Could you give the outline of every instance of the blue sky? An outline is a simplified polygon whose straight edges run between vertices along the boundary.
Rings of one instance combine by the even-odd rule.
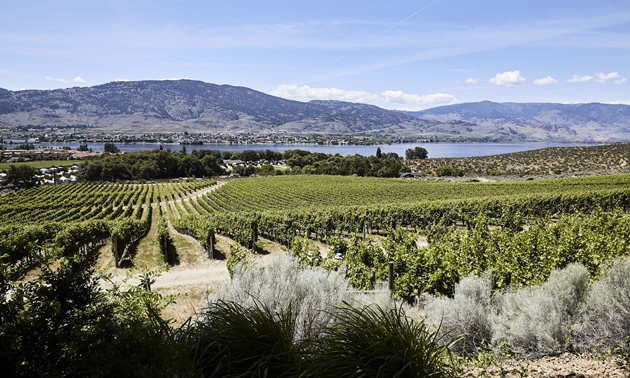
[[[14,1],[0,0],[0,87],[11,90],[30,89],[50,89],[96,85],[118,80],[134,80],[188,78],[212,83],[245,86],[264,92],[295,100],[332,99],[368,103],[390,109],[423,109],[448,104],[487,100],[495,101],[580,103],[585,102],[630,103],[630,1],[536,1],[472,1],[468,0],[374,1],[206,1],[184,0],[140,1]]]

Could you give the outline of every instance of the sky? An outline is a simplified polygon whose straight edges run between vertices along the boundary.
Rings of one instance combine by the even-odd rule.
[[[98,85],[118,80],[161,80],[187,78],[211,83],[243,86],[281,97],[302,101],[321,99],[367,103],[390,109],[418,110],[444,105],[477,101],[582,103],[593,102],[630,104],[630,0],[573,1],[557,0],[500,1],[480,0],[353,1],[345,0],[292,1],[190,0],[32,1],[0,0],[0,87],[11,90],[63,88]]]

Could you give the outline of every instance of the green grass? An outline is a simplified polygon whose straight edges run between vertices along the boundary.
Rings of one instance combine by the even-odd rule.
[[[468,200],[499,197],[540,194],[568,194],[594,190],[626,189],[630,184],[630,174],[618,175],[524,181],[474,183],[462,182],[445,182],[319,175],[313,176],[291,176],[252,178],[235,180],[208,194],[208,200],[216,210],[230,211],[298,210],[339,206],[382,206],[446,200]]]
[[[59,167],[60,166],[71,166],[75,164],[79,165],[83,162],[79,160],[44,160],[42,161],[35,161],[12,163],[0,163],[0,171],[4,170],[8,170],[10,165],[25,165],[30,166],[36,169],[45,168],[49,168],[53,166]]]

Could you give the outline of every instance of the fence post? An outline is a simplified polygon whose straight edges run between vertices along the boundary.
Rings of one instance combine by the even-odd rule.
[[[363,240],[366,240],[367,232],[367,224],[364,219],[363,222],[363,226],[362,224],[363,232]]]
[[[119,268],[119,258],[120,258],[118,249],[118,238],[117,234],[113,234],[115,235],[112,235],[112,241],[111,239],[112,248],[113,256],[114,254],[115,266],[117,268]]]
[[[214,230],[209,230],[207,234],[207,238],[206,243],[208,246],[208,257],[212,259],[214,259]]]
[[[389,271],[388,274],[388,284],[390,292],[390,294],[394,295],[393,294],[394,286],[394,263],[390,261],[388,264]]]

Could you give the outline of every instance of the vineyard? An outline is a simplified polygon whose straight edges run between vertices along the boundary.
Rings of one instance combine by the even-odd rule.
[[[34,264],[37,257],[50,252],[59,247],[69,254],[82,249],[96,248],[110,241],[116,267],[120,265],[129,247],[147,234],[152,226],[160,227],[160,237],[167,240],[162,224],[168,219],[196,213],[188,204],[192,195],[216,184],[214,180],[150,184],[76,184],[31,188],[0,197],[0,248],[3,252],[2,262],[27,267]],[[165,253],[164,258],[169,259]]]
[[[625,214],[630,207],[630,174],[560,179],[483,183],[457,183],[332,176],[288,176],[235,180],[209,191],[216,181],[200,181],[148,184],[76,184],[28,189],[0,197],[0,246],[4,252],[3,263],[33,266],[37,257],[61,247],[69,254],[81,249],[97,248],[109,242],[115,266],[128,266],[134,254],[129,247],[146,237],[151,228],[162,259],[166,264],[174,260],[169,223],[179,232],[196,238],[209,259],[215,258],[217,235],[229,241],[230,249],[219,252],[230,257],[228,267],[261,251],[261,242],[283,246],[308,264],[332,270],[344,269],[352,284],[359,289],[369,289],[388,276],[388,263],[394,263],[394,291],[401,297],[412,298],[423,292],[449,294],[457,282],[467,274],[492,274],[497,288],[543,283],[552,271],[573,262],[585,264],[594,278],[608,259],[628,254],[630,250],[630,233]]]
[[[487,281],[486,298],[508,298],[502,305],[508,306],[513,291],[525,287],[524,293],[544,292],[557,271],[581,263],[584,280],[595,286],[610,279],[610,262],[630,254],[630,174],[561,179],[503,182],[446,182],[331,176],[292,176],[240,179],[218,183],[213,180],[126,184],[73,184],[26,189],[0,197],[0,266],[3,272],[0,288],[4,291],[3,336],[16,342],[18,353],[44,341],[40,349],[66,353],[55,345],[60,338],[65,346],[75,345],[75,334],[86,346],[110,336],[115,346],[100,351],[104,366],[125,356],[133,361],[136,351],[147,354],[129,366],[152,366],[168,360],[167,366],[158,369],[182,368],[169,360],[178,354],[205,355],[196,349],[215,345],[214,339],[194,339],[204,332],[204,322],[213,322],[228,313],[248,330],[257,320],[238,317],[256,310],[234,302],[209,302],[201,320],[189,320],[204,295],[231,292],[263,305],[272,297],[286,305],[311,305],[311,299],[327,300],[340,282],[347,294],[383,296],[392,301],[389,292],[380,290],[389,279],[395,297],[431,310],[430,303],[468,303],[457,299],[462,283],[474,276]],[[176,287],[160,286],[149,272],[139,275],[139,286],[121,286],[113,280],[108,281],[95,268],[107,256],[118,275],[155,257],[168,274],[180,275]],[[181,327],[173,326],[162,312],[166,297],[160,294],[165,287],[178,290],[186,312]],[[234,335],[235,324],[219,322],[212,331],[225,331],[225,340],[237,343],[249,357],[252,334]],[[376,327],[386,320],[409,319],[397,306],[398,315],[382,309],[371,313]],[[96,318],[115,322],[107,326],[84,327],[77,313],[91,320],[92,312],[103,313]],[[335,311],[311,309],[293,323],[306,329],[308,320]],[[194,243],[196,260],[182,264],[183,239]],[[453,326],[453,322],[469,313],[448,310],[444,322],[461,334],[471,333]],[[33,366],[43,366],[57,359],[37,359],[40,354],[14,357],[15,361],[36,361]],[[256,261],[274,254],[291,254],[295,259]],[[298,293],[309,296],[301,302],[277,299]],[[283,319],[262,306],[271,325]],[[107,295],[95,295],[104,281],[112,284]],[[623,328],[613,322],[610,328],[625,338]],[[225,353],[221,349],[208,356],[224,360]],[[65,306],[83,300],[96,306]],[[218,288],[207,285],[212,280],[228,283]],[[304,278],[287,278],[287,269],[299,275]],[[488,345],[495,342],[487,334],[482,340]],[[155,253],[149,258],[143,254],[152,247]],[[357,336],[363,338],[364,326],[359,326]],[[343,334],[340,345],[345,349],[347,337]],[[72,361],[83,352],[70,352]],[[43,274],[29,282],[39,268]],[[21,364],[19,368],[28,371],[31,365]],[[40,335],[39,328],[52,331]],[[472,303],[475,311],[484,306]],[[195,298],[195,305],[183,298]],[[627,282],[625,272],[619,282]],[[441,344],[442,352],[451,344]]]
[[[601,266],[610,259],[630,253],[630,228],[625,213],[630,207],[630,174],[562,179],[492,183],[451,183],[369,178],[308,176],[246,179],[234,181],[202,196],[190,203],[194,214],[179,218],[173,223],[179,231],[193,235],[210,249],[215,233],[232,239],[253,256],[261,237],[283,245],[304,262],[332,270],[345,269],[346,275],[357,289],[372,289],[376,281],[387,279],[389,261],[394,263],[394,291],[402,297],[412,298],[423,292],[450,294],[458,281],[467,274],[493,274],[495,288],[543,283],[553,270],[577,261],[588,267],[592,277],[597,277]],[[327,245],[327,255],[314,247],[315,243]],[[234,258],[244,259],[241,249]],[[418,240],[426,240],[428,245],[422,245]]]

